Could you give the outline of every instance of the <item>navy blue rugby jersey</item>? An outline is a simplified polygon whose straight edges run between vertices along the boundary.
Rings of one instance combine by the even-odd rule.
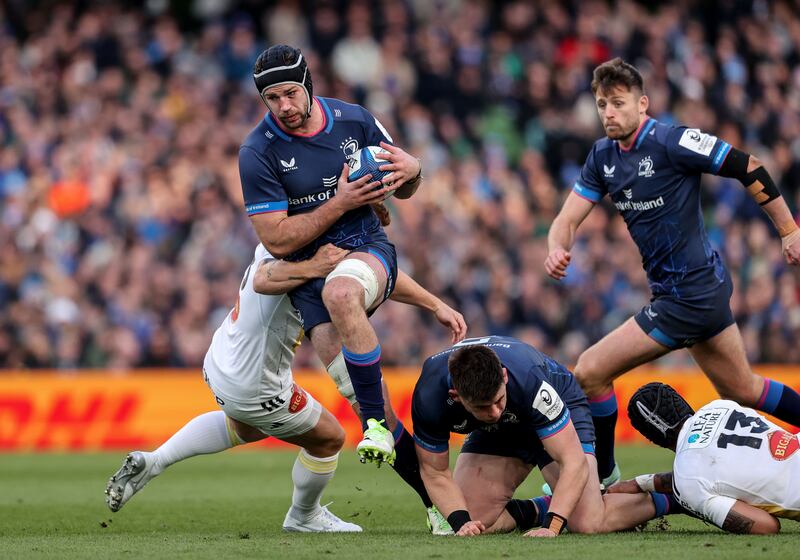
[[[630,149],[624,150],[618,142],[605,138],[595,143],[582,169],[580,178],[573,186],[574,193],[595,203],[607,194],[623,217],[632,236],[640,251],[653,296],[667,295],[682,297],[700,295],[715,290],[725,279],[724,267],[718,254],[711,248],[702,218],[699,186],[702,173],[717,174],[731,148],[730,144],[700,130],[662,124],[649,117],[641,126]]]
[[[466,434],[478,429],[490,432],[518,433],[525,443],[532,437],[549,438],[565,428],[570,418],[569,403],[586,399],[574,378],[567,369],[529,345],[511,337],[492,336],[467,339],[444,351],[429,357],[424,364],[412,398],[412,415],[414,439],[423,448],[432,452],[447,451],[450,433]],[[471,344],[481,344],[494,351],[508,372],[507,404],[499,422],[495,424],[483,423],[467,412],[463,405],[453,400],[448,393],[453,384],[446,364],[452,352]]]
[[[311,211],[335,196],[338,181],[346,158],[360,148],[385,142],[391,143],[392,139],[377,119],[362,107],[331,98],[314,97],[323,112],[324,124],[319,131],[310,135],[300,135],[288,133],[281,129],[270,111],[246,138],[239,151],[239,168],[247,214],[251,216],[266,212],[287,211],[289,216]],[[368,205],[347,212],[322,235],[311,243],[289,256],[286,260],[303,260],[311,257],[322,244],[331,243],[343,248],[356,248],[374,239],[387,240],[376,215]]]

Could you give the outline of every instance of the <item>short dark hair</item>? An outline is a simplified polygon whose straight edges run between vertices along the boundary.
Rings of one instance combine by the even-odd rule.
[[[593,79],[591,83],[592,93],[596,95],[598,91],[607,92],[617,87],[623,87],[628,90],[636,88],[644,95],[644,81],[639,71],[632,65],[618,57],[601,64],[594,69],[593,75]]]
[[[469,345],[454,352],[448,359],[448,367],[453,383],[453,387],[462,399],[472,402],[486,402],[493,401],[503,383],[502,365],[496,353],[483,345]]]

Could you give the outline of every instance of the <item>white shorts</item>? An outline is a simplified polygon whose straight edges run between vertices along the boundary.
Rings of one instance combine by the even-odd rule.
[[[226,398],[221,398],[215,393],[216,402],[227,416],[245,424],[256,428],[267,435],[281,439],[301,435],[316,427],[322,412],[321,404],[297,384],[293,383],[291,387],[282,393],[263,402],[239,402]],[[209,384],[213,392],[213,387]]]

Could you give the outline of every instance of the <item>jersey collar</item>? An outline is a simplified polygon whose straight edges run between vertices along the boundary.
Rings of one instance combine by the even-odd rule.
[[[315,96],[314,99],[321,107],[323,114],[323,124],[317,131],[306,134],[297,134],[288,132],[281,128],[277,121],[269,110],[263,118],[272,131],[283,140],[291,142],[293,138],[305,139],[306,138],[312,138],[322,133],[328,134],[332,130],[333,124],[333,119],[330,108],[325,100]]]
[[[648,116],[640,124],[634,136],[634,141],[630,148],[624,148],[617,140],[617,145],[622,152],[629,152],[634,149],[638,149],[650,131],[655,125],[657,121]]]

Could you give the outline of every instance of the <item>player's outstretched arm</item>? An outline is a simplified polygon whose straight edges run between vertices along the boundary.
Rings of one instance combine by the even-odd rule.
[[[345,164],[337,185],[337,193],[331,199],[310,212],[289,216],[285,210],[252,215],[250,218],[259,239],[274,257],[282,258],[307,245],[321,235],[348,211],[369,204],[382,201],[393,188],[371,180],[371,174],[352,182],[348,181],[349,167]]]
[[[313,257],[307,261],[293,262],[283,261],[272,258],[264,259],[257,267],[253,282],[254,289],[257,293],[265,295],[273,295],[284,294],[314,278],[325,278],[349,252],[330,244],[326,244],[319,248]]]
[[[421,477],[431,500],[438,509],[448,520],[457,536],[471,536],[479,534],[486,530],[481,521],[471,520],[463,494],[452,478],[452,474],[449,468],[449,451],[438,453],[428,451],[416,444],[417,455],[419,460]]]
[[[565,428],[542,441],[545,450],[559,466],[559,472],[558,481],[554,489],[548,515],[553,515],[566,524],[570,516],[580,500],[587,482],[589,473],[587,461],[576,431],[570,419]],[[541,528],[530,531],[524,536],[547,537],[556,536],[560,531],[561,527],[554,527],[551,523],[551,529]]]
[[[561,210],[553,222],[548,234],[548,255],[544,264],[547,274],[556,280],[560,280],[567,276],[566,270],[571,258],[570,251],[574,243],[577,229],[594,207],[594,203],[578,195],[573,191],[568,196]]]
[[[415,193],[422,180],[422,169],[420,161],[400,148],[384,142],[380,142],[380,147],[385,151],[381,156],[391,162],[378,167],[382,171],[392,171],[392,173],[384,178],[384,183],[397,183],[398,187],[393,195],[399,199],[408,199]]]
[[[389,299],[402,303],[409,304],[430,311],[440,323],[451,330],[451,339],[454,344],[464,339],[467,331],[467,326],[461,313],[457,312],[431,293],[402,271],[398,271],[395,289]]]
[[[665,473],[648,474],[638,476],[634,479],[627,480],[618,482],[610,486],[607,490],[608,493],[626,493],[631,494],[645,492],[672,493],[673,472],[663,472]]]
[[[800,265],[800,230],[778,188],[760,160],[754,156],[732,147],[718,172],[720,176],[735,178],[741,181],[752,198],[761,205],[772,221],[781,237],[783,253],[787,263],[791,265]]]
[[[767,534],[777,534],[780,530],[780,523],[778,519],[765,511],[745,503],[741,501],[737,500],[726,516],[720,528],[731,533],[764,535]]]

